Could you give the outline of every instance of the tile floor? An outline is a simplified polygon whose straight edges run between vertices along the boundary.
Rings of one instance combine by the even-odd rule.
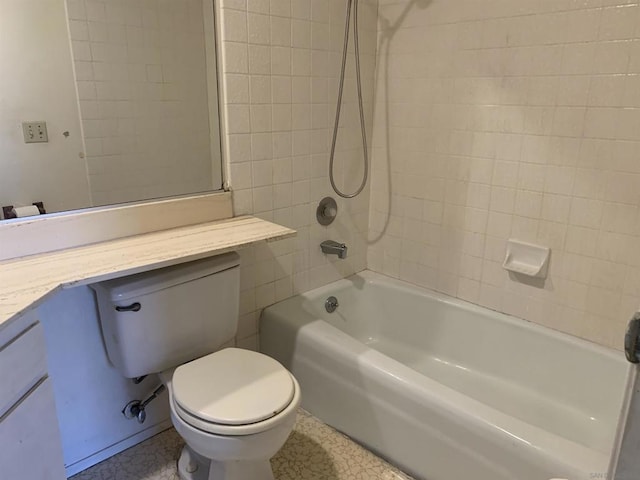
[[[294,430],[283,448],[271,461],[276,480],[411,480],[411,478],[301,409]],[[74,476],[70,480],[179,480],[176,470],[176,462],[183,444],[182,440],[174,430],[170,429]]]

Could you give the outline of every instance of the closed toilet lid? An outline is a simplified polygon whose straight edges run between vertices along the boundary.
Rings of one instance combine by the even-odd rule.
[[[265,355],[252,351],[234,348],[228,348],[187,363],[177,368],[173,375],[173,393],[175,402],[186,412],[207,422],[225,425],[243,425],[263,421],[277,415],[291,403],[295,392],[295,386],[290,374],[279,362]]]

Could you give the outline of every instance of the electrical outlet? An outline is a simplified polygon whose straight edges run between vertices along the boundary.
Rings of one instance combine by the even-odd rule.
[[[24,143],[44,143],[48,142],[48,136],[46,122],[42,121],[37,122],[24,122],[22,123],[24,139]]]

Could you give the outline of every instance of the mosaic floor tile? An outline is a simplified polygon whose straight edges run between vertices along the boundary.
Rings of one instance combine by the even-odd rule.
[[[271,461],[276,480],[411,480],[411,478],[340,433],[320,421],[305,411],[300,410],[294,430],[282,449]],[[71,480],[179,480],[176,468],[176,462],[184,442],[174,429],[169,429],[72,477]]]

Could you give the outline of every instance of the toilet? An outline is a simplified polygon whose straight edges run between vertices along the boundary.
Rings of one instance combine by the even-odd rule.
[[[104,341],[109,360],[125,377],[136,378],[156,372],[168,391],[172,423],[186,443],[178,462],[178,473],[183,480],[274,480],[269,461],[280,449],[293,429],[300,400],[300,388],[294,376],[274,359],[254,351],[221,347],[235,337],[239,308],[239,256],[234,252],[218,256],[92,285],[96,293]]]

